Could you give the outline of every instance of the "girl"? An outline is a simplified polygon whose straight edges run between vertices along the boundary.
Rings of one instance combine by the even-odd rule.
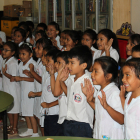
[[[21,97],[22,95],[21,108],[22,116],[26,116],[25,117],[27,124],[27,126],[28,128],[26,132],[20,134],[19,136],[23,137],[27,136],[32,135],[32,137],[37,137],[39,136],[37,131],[37,124],[35,119],[33,115],[33,111],[34,99],[28,97],[28,93],[31,91],[34,91],[34,78],[27,77],[23,72],[26,68],[28,70],[33,66],[31,65],[36,66],[36,62],[32,59],[32,45],[28,43],[23,43],[19,49],[19,57],[22,62],[19,65],[19,76],[17,76],[15,77],[15,81],[20,81],[21,87]]]
[[[79,44],[80,44],[81,38],[81,36],[82,32],[80,31],[71,30],[67,30],[65,37],[65,49],[63,50],[68,51],[72,49],[72,48]]]
[[[95,31],[91,29],[86,29],[88,30],[84,31],[81,42],[83,44],[81,45],[86,45],[92,50],[93,54],[94,54],[94,53],[97,49],[96,43],[97,35]]]
[[[122,69],[120,77],[121,83],[121,90],[120,95],[122,106],[124,110],[124,120],[125,126],[124,124],[125,135],[125,139],[139,139],[140,137],[140,126],[139,128],[140,120],[140,84],[140,58],[133,58],[127,61],[126,61]],[[125,100],[125,91],[129,92],[128,93]]]
[[[132,48],[135,46],[140,44],[140,35],[138,34],[133,34],[133,36],[132,34],[128,40],[128,43],[126,47],[126,52],[129,57],[126,59],[126,61],[132,58]]]
[[[11,41],[14,42],[15,38],[14,33],[16,29],[17,31],[18,27],[16,26],[12,28],[11,35]]]
[[[60,37],[59,36],[61,32],[60,29],[59,25],[55,22],[52,22],[48,24],[47,32],[46,32],[48,37],[52,42],[53,46],[59,47],[57,48],[61,50],[63,46],[60,45]]]
[[[26,37],[26,33],[24,29],[19,28],[15,30],[14,34],[15,38],[14,42],[20,47],[25,41]]]
[[[94,133],[93,138],[97,139],[101,139],[105,137],[109,137],[111,139],[124,139],[123,132],[123,126],[124,120],[123,111],[121,103],[120,96],[119,98],[120,91],[113,81],[117,78],[118,72],[118,64],[113,58],[105,56],[99,58],[95,60],[95,62],[93,66],[93,71],[91,75],[92,80],[94,85],[100,85],[101,87],[99,91],[94,95],[95,99],[93,97],[94,90],[91,85],[90,81],[85,79],[85,85],[83,88],[83,84],[81,84],[83,93],[87,96],[87,100],[88,102],[95,111],[95,120]]]
[[[8,42],[4,44],[2,52],[3,59],[2,75],[3,91],[8,93],[12,95],[14,98],[14,102],[13,106],[9,112],[8,110],[8,116],[10,123],[9,127],[8,125],[9,134],[13,135],[17,135],[18,133],[17,127],[18,121],[18,115],[20,111],[20,87],[19,82],[12,82],[12,76],[18,76],[18,63],[16,58],[18,47],[14,42],[12,42],[8,41]]]
[[[95,59],[100,57],[103,56],[109,56],[113,58],[118,62],[119,62],[119,51],[117,39],[115,34],[109,29],[103,29],[101,30],[100,30],[97,36],[97,45],[98,49],[94,54],[93,61],[95,61]]]

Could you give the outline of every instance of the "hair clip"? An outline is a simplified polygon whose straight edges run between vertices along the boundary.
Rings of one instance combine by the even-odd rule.
[[[28,42],[24,43],[24,44],[28,45],[31,49],[32,50],[33,50],[33,46],[29,43]]]

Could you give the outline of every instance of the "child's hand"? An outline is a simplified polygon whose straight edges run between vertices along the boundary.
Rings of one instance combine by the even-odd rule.
[[[10,80],[10,82],[14,82],[15,81],[15,77],[13,75]]]
[[[16,76],[15,75],[15,80],[16,82],[21,81],[22,81],[22,77]]]
[[[2,66],[2,73],[5,74],[7,70],[7,64],[6,64],[4,69]]]
[[[35,93],[31,91],[30,91],[28,95],[29,98],[35,97]]]
[[[125,91],[126,93],[125,89],[125,86],[123,85],[121,85],[120,97],[125,97]]]
[[[61,72],[60,75],[59,79],[61,80],[59,81],[66,81],[69,75],[69,71],[68,68],[64,68]]]
[[[102,99],[98,94],[98,100],[99,98],[101,105],[105,108],[103,109],[107,109],[108,105],[109,106],[106,101],[106,96],[104,91],[102,90],[101,89],[102,95]]]
[[[49,104],[45,102],[44,102],[40,104],[42,105],[41,106],[44,108],[49,108]]]
[[[54,75],[55,71],[54,68],[55,67],[51,64],[48,65],[49,70],[49,74],[52,75]]]
[[[31,64],[29,64],[30,72],[33,72],[34,70],[34,66],[31,62]]]
[[[30,42],[33,46],[34,44],[34,39],[32,38],[30,38]]]
[[[23,74],[24,74],[29,77],[30,77],[31,74],[29,70],[23,70]]]
[[[105,51],[109,51],[112,45],[113,41],[112,37],[108,42],[106,46],[104,43],[105,47]]]
[[[61,74],[62,70],[64,69],[65,65],[66,64],[62,63],[61,62],[60,67],[58,70],[58,74]]]

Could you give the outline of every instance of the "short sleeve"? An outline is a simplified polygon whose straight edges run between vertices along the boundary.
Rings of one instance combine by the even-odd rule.
[[[119,56],[118,52],[114,49],[110,52],[110,57],[111,57],[115,60],[116,60],[117,63],[119,60]]]
[[[15,62],[14,64],[11,64],[8,69],[9,74],[13,76],[17,76],[18,66]]]

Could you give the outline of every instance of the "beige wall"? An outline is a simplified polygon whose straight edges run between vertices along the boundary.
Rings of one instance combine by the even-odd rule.
[[[132,29],[135,33],[139,33],[140,35],[140,0],[131,0],[131,19]]]
[[[4,1],[5,0],[0,0],[0,11],[3,11]]]

